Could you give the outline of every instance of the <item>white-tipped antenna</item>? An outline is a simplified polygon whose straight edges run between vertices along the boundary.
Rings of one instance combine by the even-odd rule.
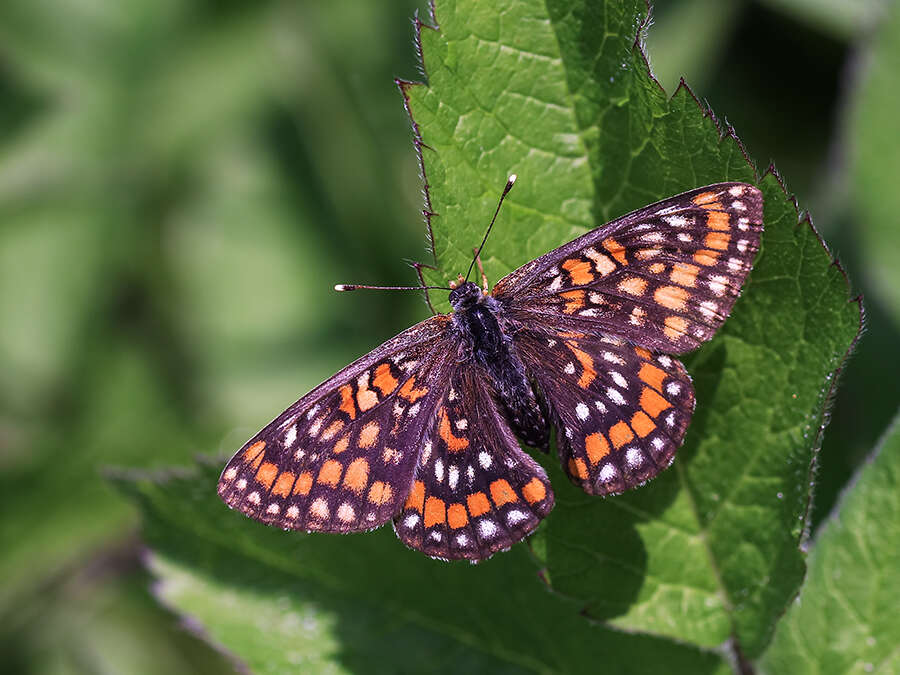
[[[492,228],[505,198],[517,180],[517,174],[511,174],[500,197],[497,207],[481,243],[477,250],[468,270],[465,280],[467,281],[478,258],[484,246]]]
[[[440,286],[383,286],[354,284],[335,284],[334,291],[342,292],[360,290],[400,290],[404,291],[413,290],[445,290],[449,291],[453,288]]]

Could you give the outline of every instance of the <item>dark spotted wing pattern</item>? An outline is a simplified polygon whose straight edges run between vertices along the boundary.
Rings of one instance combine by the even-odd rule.
[[[407,546],[437,558],[481,560],[531,534],[555,502],[545,471],[519,447],[513,429],[524,439],[546,439],[550,423],[556,427],[559,458],[570,479],[591,495],[617,494],[651,479],[670,464],[683,439],[695,405],[690,377],[675,356],[708,341],[728,316],[759,248],[762,228],[762,195],[755,187],[741,183],[722,183],[694,190],[628,214],[532,261],[501,280],[488,297],[474,284],[460,280],[451,293],[452,314],[436,316],[398,335],[307,394],[246,443],[224,468],[218,488],[223,501],[252,518],[287,529],[345,532],[373,529],[393,518],[396,533]]]
[[[512,311],[520,322],[545,321],[561,326],[619,336],[645,348],[666,353],[684,353],[710,339],[729,314],[750,269],[759,246],[762,229],[762,193],[755,187],[741,183],[722,183],[694,190],[639,210],[600,227],[527,264],[501,280],[491,294]]]
[[[677,359],[667,355],[655,355],[618,337],[531,327],[517,332],[517,346],[523,362],[533,375],[548,404],[557,430],[557,446],[562,466],[574,483],[590,494],[601,495],[616,494],[642,484],[669,466],[682,441],[694,409],[694,393],[689,375]]]
[[[396,534],[409,546],[437,558],[479,560],[510,547],[535,529],[554,504],[551,488],[543,468],[521,449],[507,422],[498,409],[487,380],[476,365],[462,365],[455,370],[426,432],[412,490],[394,524]]]
[[[392,518],[405,502],[417,463],[423,434],[439,393],[437,385],[446,376],[449,366],[446,346],[448,317],[438,315],[406,331],[349,366],[298,401],[246,443],[225,467],[218,484],[219,494],[228,505],[257,520],[287,529],[346,532],[374,529]]]

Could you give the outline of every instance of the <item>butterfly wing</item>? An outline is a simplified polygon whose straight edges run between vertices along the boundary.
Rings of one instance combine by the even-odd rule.
[[[519,268],[499,282],[491,293],[522,324],[546,322],[576,330],[615,335],[652,350],[667,353],[681,353],[692,350],[711,337],[727,317],[752,266],[760,242],[763,210],[762,194],[756,187],[742,183],[721,183],[689,191],[614,220]]]
[[[614,336],[600,336],[537,325],[517,331],[516,346],[520,357],[542,392],[557,430],[557,446],[561,463],[572,481],[590,494],[603,495],[620,493],[648,481],[669,465],[682,441],[694,409],[694,394],[690,377],[682,364],[674,357],[654,354]]]
[[[438,315],[412,327],[350,365],[300,399],[248,441],[227,464],[218,482],[218,492],[227,505],[257,520],[287,529],[346,532],[374,529],[398,513],[409,492],[420,449],[423,434],[448,366],[449,317]]]
[[[553,494],[544,469],[521,449],[506,420],[500,413],[486,377],[473,363],[462,363],[454,370],[424,437],[425,441],[408,498],[394,521],[396,534],[408,546],[436,558],[481,560],[510,547],[533,531],[554,506]]]

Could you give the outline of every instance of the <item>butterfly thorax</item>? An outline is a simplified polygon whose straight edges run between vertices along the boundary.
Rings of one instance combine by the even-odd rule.
[[[548,447],[549,429],[533,388],[526,375],[524,365],[518,356],[512,339],[503,330],[503,306],[494,298],[486,294],[473,282],[464,282],[450,293],[449,300],[453,308],[453,323],[462,345],[461,360],[473,361],[486,371],[492,382],[497,399],[501,403],[516,434],[530,446],[544,449]]]

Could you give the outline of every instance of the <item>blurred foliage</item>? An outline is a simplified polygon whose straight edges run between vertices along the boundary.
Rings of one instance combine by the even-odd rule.
[[[222,672],[229,664],[199,641],[180,632],[175,618],[146,597],[147,577],[133,564],[135,513],[101,477],[104,466],[150,467],[188,464],[195,453],[229,453],[279,410],[345,363],[426,314],[419,298],[397,294],[335,297],[329,290],[334,282],[408,283],[413,278],[403,259],[425,259],[419,183],[407,117],[391,78],[419,79],[408,18],[421,3],[295,2],[225,3],[130,0],[126,2],[8,0],[0,5],[0,490],[0,620],[4,656],[15,672]],[[897,171],[880,150],[896,119],[866,117],[897,84],[888,57],[899,41],[897,21],[879,22],[881,3],[748,2],[727,10],[699,0],[661,1],[648,38],[650,58],[668,91],[681,74],[722,118],[732,122],[754,159],[775,162],[849,270],[856,289],[868,294],[869,330],[848,366],[819,461],[816,519],[823,517],[896,410],[900,394],[900,362],[889,356],[900,342],[895,304],[868,272],[888,223],[868,206],[887,193]],[[122,550],[125,563],[109,564],[110,553]],[[858,147],[851,174],[845,151]]]

